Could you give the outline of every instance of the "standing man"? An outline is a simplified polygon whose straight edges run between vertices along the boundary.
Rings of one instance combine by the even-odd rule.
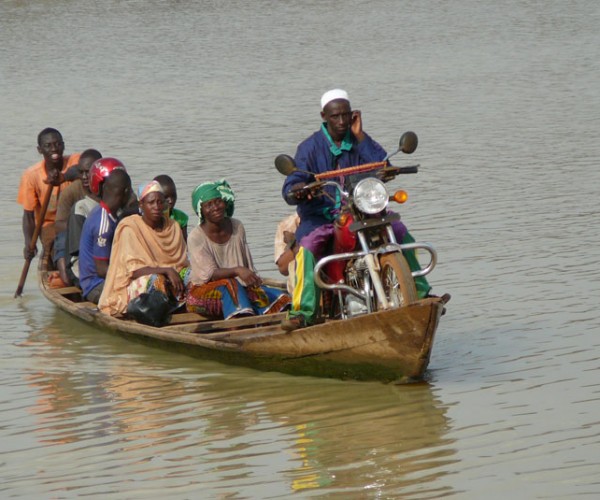
[[[64,144],[62,136],[58,130],[51,128],[46,128],[38,134],[37,143],[37,151],[43,156],[42,160],[25,170],[22,176],[16,201],[23,206],[22,228],[24,237],[24,259],[31,260],[37,253],[37,245],[31,249],[33,235],[37,222],[41,220],[42,200],[49,186],[53,185],[50,201],[42,223],[41,238],[43,250],[42,257],[51,263],[51,255],[55,232],[54,224],[58,201],[61,191],[65,186],[65,174],[68,168],[77,164],[79,159],[79,154],[64,156]]]
[[[387,152],[364,131],[361,111],[352,110],[347,92],[340,89],[333,89],[322,95],[321,102],[322,127],[298,146],[294,161],[300,170],[287,177],[283,185],[282,194],[288,204],[297,206],[297,212],[300,217],[300,224],[296,232],[296,240],[300,244],[296,257],[296,276],[294,290],[292,296],[292,307],[287,318],[282,323],[282,327],[288,331],[313,324],[316,318],[319,301],[319,291],[314,281],[314,269],[316,260],[322,257],[331,241],[334,230],[333,221],[341,203],[337,190],[331,187],[325,188],[328,195],[314,198],[305,191],[297,190],[314,180],[314,174],[375,162],[384,161]],[[392,224],[398,242],[402,242],[407,232],[406,228],[399,220]]]

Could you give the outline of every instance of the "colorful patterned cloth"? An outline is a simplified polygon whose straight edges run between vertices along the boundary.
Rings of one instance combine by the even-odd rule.
[[[130,301],[143,293],[159,292],[166,296],[169,301],[173,303],[179,302],[185,298],[175,296],[165,275],[159,274],[152,274],[139,277],[131,282],[127,288],[128,301]],[[187,283],[186,279],[189,274],[189,268],[185,267],[179,271],[179,275],[184,283],[185,285]]]
[[[138,188],[138,200],[142,201],[144,197],[153,192],[159,192],[165,194],[161,184],[157,181],[153,180],[147,183],[141,184]]]
[[[243,287],[237,280],[229,278],[210,282],[203,285],[188,284],[186,291],[186,308],[188,312],[194,312],[211,317],[229,319],[241,314],[256,315],[273,314],[285,310],[290,302],[289,296],[281,291],[267,286],[249,287]]]

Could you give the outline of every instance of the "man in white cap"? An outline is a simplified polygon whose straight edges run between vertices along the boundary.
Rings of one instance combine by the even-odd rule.
[[[298,146],[295,156],[295,162],[299,169],[316,174],[329,171],[383,160],[386,156],[386,151],[363,130],[361,112],[357,110],[352,111],[347,92],[340,89],[332,89],[321,96],[321,112],[322,124],[320,128]],[[314,176],[301,172],[296,172],[285,179],[282,192],[284,199],[291,205],[297,205],[297,211],[301,220],[296,236],[298,242],[314,229],[333,221],[331,210],[335,208],[335,203],[326,197],[308,200],[301,198],[302,194],[294,194],[297,187],[314,181]],[[331,188],[330,194],[335,197],[335,190]]]
[[[321,196],[313,199],[303,191],[297,192],[298,188],[314,181],[314,177],[306,172],[316,174],[336,169],[350,167],[368,163],[382,161],[386,156],[386,151],[363,130],[361,111],[352,110],[347,92],[340,89],[333,89],[322,95],[321,102],[322,127],[298,146],[295,158],[296,165],[300,170],[287,177],[283,185],[282,194],[288,204],[297,206],[297,212],[300,217],[300,224],[296,232],[296,240],[300,245],[296,258],[296,283],[293,295],[293,303],[287,319],[282,324],[283,328],[290,330],[314,323],[319,299],[319,292],[314,282],[313,272],[316,260],[322,256],[333,234],[333,221],[340,202],[339,195],[335,189],[330,187],[326,189],[330,196]],[[394,228],[400,242],[406,231],[404,225],[398,221]]]

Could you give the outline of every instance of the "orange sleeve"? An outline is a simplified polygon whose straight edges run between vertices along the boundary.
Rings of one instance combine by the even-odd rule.
[[[21,204],[24,210],[39,212],[41,208],[41,199],[48,187],[44,181],[46,177],[44,169],[44,163],[43,160],[26,169],[22,176],[17,197],[17,203]],[[46,214],[44,226],[54,221],[57,203],[56,194],[53,194]],[[79,162],[80,153],[76,153],[64,157],[63,172],[69,168]],[[71,183],[66,182],[62,185],[64,189]],[[39,216],[36,212],[36,221]]]
[[[19,189],[17,197],[17,202],[22,205],[24,210],[29,211],[33,211],[40,203],[36,188],[36,175],[35,168],[37,165],[32,166],[34,167],[29,167],[23,174],[21,178]]]
[[[81,154],[82,153],[73,153],[67,157],[67,161],[65,163],[63,170],[63,172],[67,170],[70,167],[74,165],[78,164]]]

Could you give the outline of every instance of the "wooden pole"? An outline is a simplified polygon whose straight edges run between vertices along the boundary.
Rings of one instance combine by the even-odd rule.
[[[37,222],[30,242],[29,253],[32,255],[35,250],[38,238],[39,238],[43,224],[54,186],[55,185],[50,184],[47,189],[44,195],[40,216]],[[25,261],[18,286],[14,296],[15,298],[22,295],[23,289],[31,263],[32,257],[27,257]]]

